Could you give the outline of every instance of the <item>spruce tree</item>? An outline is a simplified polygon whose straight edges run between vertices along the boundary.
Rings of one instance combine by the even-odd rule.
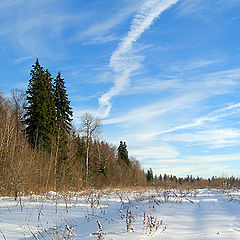
[[[60,128],[66,132],[66,133],[70,133],[71,127],[71,123],[72,119],[71,118],[73,114],[72,109],[70,106],[70,101],[68,100],[68,96],[66,90],[65,83],[63,78],[61,78],[61,74],[60,71],[54,81],[54,95],[56,111],[56,119],[57,129]]]
[[[68,100],[68,96],[66,90],[65,83],[63,78],[61,78],[61,74],[60,71],[54,81],[54,96],[56,116],[56,169],[58,177],[58,178],[62,177],[66,177],[69,179],[71,176],[69,168],[68,155],[68,140],[71,128],[72,114],[72,109],[70,106],[70,101]]]
[[[128,165],[126,166],[130,166],[130,161],[128,156],[128,152],[126,142],[124,142],[120,141],[120,144],[118,148],[118,157],[119,161],[122,160]]]
[[[41,67],[37,58],[34,65],[32,65],[31,76],[28,87],[27,92],[26,90],[28,103],[25,108],[24,123],[26,126],[26,135],[31,145],[36,148],[41,148],[45,150],[50,151],[51,147],[51,138],[55,131],[55,107],[53,90],[52,85],[52,80],[51,75],[48,70],[44,71],[42,65]]]
[[[146,177],[148,182],[152,182],[153,180],[153,172],[151,168],[148,170],[147,171]]]

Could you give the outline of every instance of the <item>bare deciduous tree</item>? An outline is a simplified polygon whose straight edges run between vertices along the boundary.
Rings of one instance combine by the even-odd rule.
[[[80,131],[82,133],[86,140],[86,155],[85,168],[86,166],[85,173],[85,180],[87,184],[88,178],[88,174],[89,156],[89,152],[91,140],[96,137],[101,133],[102,129],[102,125],[100,120],[98,117],[94,117],[93,115],[89,113],[84,113],[81,119],[81,121],[82,127]]]
[[[14,109],[14,111],[21,122],[23,120],[24,112],[24,108],[25,108],[27,104],[26,97],[26,92],[22,90],[18,89],[12,89],[11,92],[11,96],[10,100]]]

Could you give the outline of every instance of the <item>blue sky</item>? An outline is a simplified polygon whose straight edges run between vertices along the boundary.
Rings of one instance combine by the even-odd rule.
[[[26,89],[28,83],[31,66],[38,56],[41,66],[47,67],[54,77],[60,69],[65,79],[74,114],[75,127],[79,128],[81,115],[85,112],[93,113],[102,119],[103,127],[102,138],[116,145],[122,140],[127,142],[130,155],[138,158],[144,168],[152,168],[156,174],[165,173],[183,176],[190,174],[206,177],[215,175],[220,176],[240,175],[240,19],[240,0],[87,0],[0,0],[0,89],[7,95],[12,88]]]

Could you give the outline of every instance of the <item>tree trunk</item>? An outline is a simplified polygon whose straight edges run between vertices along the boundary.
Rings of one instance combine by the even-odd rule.
[[[86,157],[86,167],[85,180],[87,185],[88,181],[88,172],[89,158],[89,148],[90,148],[89,144],[90,146],[89,141],[87,141]]]

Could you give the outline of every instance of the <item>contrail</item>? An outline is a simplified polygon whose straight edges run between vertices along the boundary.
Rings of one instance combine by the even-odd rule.
[[[136,70],[140,67],[140,63],[141,57],[131,54],[133,43],[137,41],[140,36],[150,27],[153,22],[161,13],[167,9],[172,5],[178,2],[178,0],[146,0],[131,22],[130,29],[127,35],[120,43],[116,50],[112,54],[109,65],[112,69],[115,74],[114,81],[114,85],[109,91],[104,94],[98,99],[99,103],[99,109],[101,116],[106,117],[109,115],[112,105],[110,101],[113,97],[117,95],[126,88],[129,84],[130,80],[129,78],[132,72]]]

